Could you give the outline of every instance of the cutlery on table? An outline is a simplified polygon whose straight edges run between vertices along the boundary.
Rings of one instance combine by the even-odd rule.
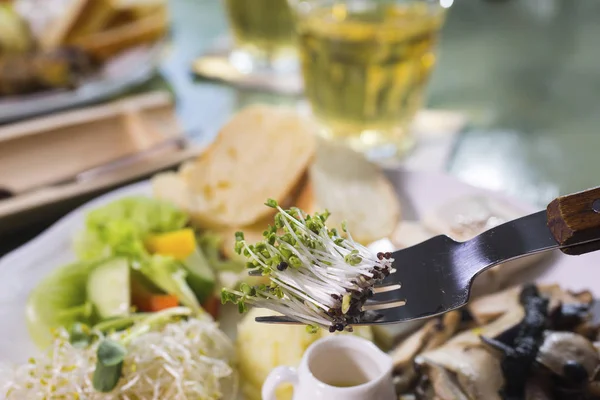
[[[142,151],[127,155],[97,166],[84,170],[66,178],[28,188],[17,192],[7,187],[0,187],[0,201],[24,194],[33,192],[44,188],[74,183],[86,182],[97,178],[101,176],[135,164],[151,158],[167,150],[180,150],[185,149],[188,145],[188,137],[183,135],[179,135],[174,137],[160,142]]]

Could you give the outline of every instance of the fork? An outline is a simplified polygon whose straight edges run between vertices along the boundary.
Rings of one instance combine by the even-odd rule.
[[[568,255],[580,255],[600,249],[600,187],[556,198],[544,210],[497,226],[465,242],[458,242],[445,235],[436,236],[419,244],[392,253],[394,272],[375,288],[373,297],[364,304],[364,316],[357,325],[390,324],[435,316],[464,306],[469,300],[473,280],[477,275],[494,266],[522,257],[557,249]],[[256,322],[296,324],[301,323],[287,316],[264,316],[255,318]]]

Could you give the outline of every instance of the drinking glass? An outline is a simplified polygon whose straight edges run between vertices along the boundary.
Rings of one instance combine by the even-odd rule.
[[[226,11],[235,42],[235,48],[230,57],[230,61],[242,72],[247,73],[258,70],[266,70],[286,72],[297,68],[296,41],[292,12],[287,0],[224,0]]]
[[[391,158],[396,159],[403,155],[414,143],[409,130],[410,123],[422,105],[427,81],[436,62],[435,46],[445,13],[439,2],[420,0],[290,0],[296,19],[299,52],[306,94],[314,114],[322,125],[321,134],[329,139],[340,141],[376,160]]]

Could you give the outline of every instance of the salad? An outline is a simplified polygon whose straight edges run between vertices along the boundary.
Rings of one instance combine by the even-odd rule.
[[[146,315],[182,305],[198,315],[206,311],[216,318],[218,311],[218,298],[214,295],[217,285],[217,271],[240,271],[244,265],[235,261],[223,260],[220,255],[220,238],[212,233],[199,233],[189,227],[187,214],[169,203],[145,197],[131,197],[119,200],[92,211],[87,215],[84,230],[77,235],[74,244],[77,261],[57,269],[33,291],[27,303],[26,316],[29,331],[34,341],[40,348],[45,349],[53,343],[55,330],[62,328],[69,330],[76,324],[82,324],[90,329],[104,332],[117,328],[125,328]]]
[[[56,270],[42,281],[31,293],[26,306],[26,319],[32,339],[46,353],[26,364],[0,373],[5,383],[0,385],[8,399],[34,398],[121,399],[168,398],[179,399],[233,399],[237,391],[235,347],[215,323],[219,312],[218,289],[227,286],[224,277],[233,275],[238,281],[249,272],[264,276],[257,285],[250,286],[251,280],[243,280],[238,290],[221,289],[221,302],[235,302],[240,312],[245,312],[248,305],[267,308],[294,317],[307,324],[309,333],[320,333],[322,326],[330,331],[352,331],[352,324],[363,315],[362,308],[374,285],[393,271],[391,258],[383,254],[375,255],[354,241],[344,225],[341,232],[326,227],[328,213],[308,215],[298,208],[284,210],[272,199],[266,204],[276,210],[274,225],[264,232],[264,240],[254,245],[246,243],[242,232],[236,235],[235,249],[241,259],[225,259],[221,253],[222,241],[217,233],[192,229],[187,214],[168,202],[145,197],[128,197],[91,211],[86,216],[84,229],[76,235],[73,245],[77,260]],[[260,365],[260,361],[247,352],[240,352],[239,365]],[[262,332],[257,326],[250,336],[260,337]],[[298,349],[305,339],[298,335]]]
[[[142,317],[127,330],[104,333],[97,329],[86,329],[77,324],[70,332],[63,328],[56,331],[50,352],[19,367],[1,372],[6,399],[211,399],[235,399],[237,391],[237,375],[232,366],[234,359],[234,345],[207,313],[196,315],[191,309],[184,307],[175,307]]]

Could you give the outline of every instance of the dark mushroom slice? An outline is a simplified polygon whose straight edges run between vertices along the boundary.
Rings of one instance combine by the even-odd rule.
[[[588,387],[588,394],[594,399],[600,399],[600,381],[594,381],[590,383]]]
[[[501,364],[502,372],[505,382],[504,386],[501,390],[502,399],[524,399],[526,384],[532,372],[538,351],[544,340],[544,334],[547,324],[549,300],[540,295],[538,288],[534,285],[525,285],[520,294],[520,302],[525,311],[525,316],[519,325],[518,331],[512,340],[503,342],[495,338],[481,337],[483,342],[500,351],[503,355]]]
[[[486,296],[477,298],[471,301],[467,307],[468,310],[476,321],[481,325],[486,324],[496,319],[515,308],[520,307],[519,297],[522,287],[514,287]],[[584,300],[590,299],[585,293],[573,294],[563,290],[557,285],[541,285],[537,287],[541,295],[550,299],[549,307],[552,309],[559,305],[584,304],[590,304]]]
[[[550,383],[546,377],[538,378],[531,379],[527,382],[526,386],[525,395],[525,400],[554,400],[552,392]]]
[[[571,331],[579,334],[591,340],[595,338],[598,333],[598,325],[593,321],[592,317],[591,304],[581,303],[561,304],[550,311],[549,329],[556,331]]]

